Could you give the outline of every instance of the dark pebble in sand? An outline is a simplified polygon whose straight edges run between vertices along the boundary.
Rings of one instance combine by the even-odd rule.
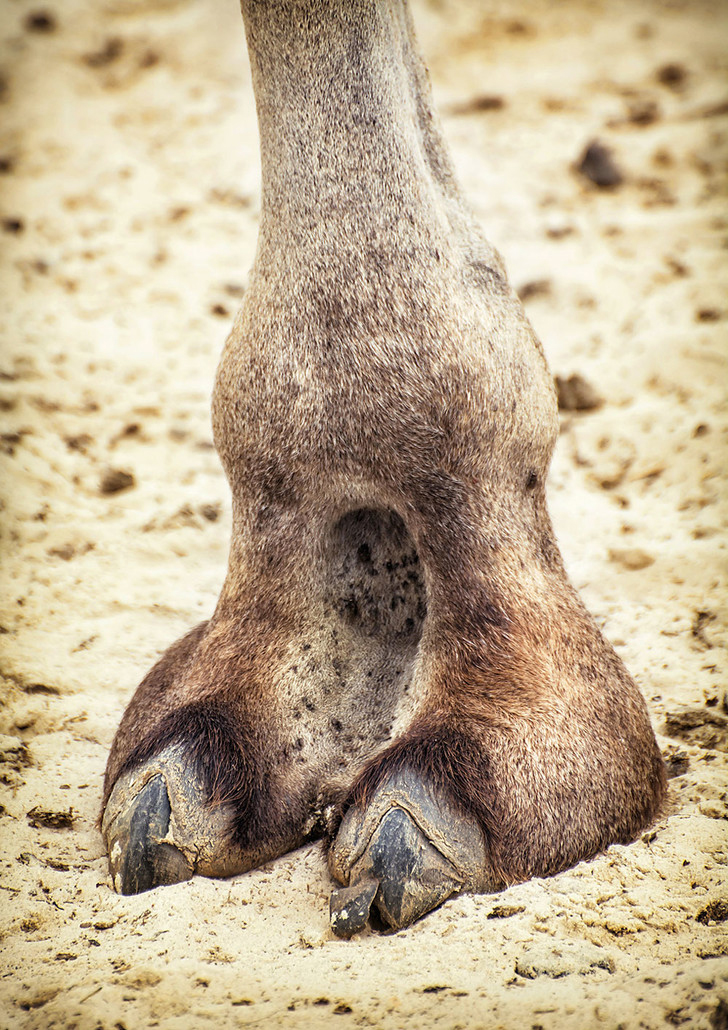
[[[587,146],[577,167],[579,172],[590,181],[601,188],[614,188],[623,182],[623,175],[617,166],[609,148],[597,141],[594,141]]]
[[[101,494],[113,494],[130,488],[135,485],[135,478],[132,473],[119,469],[108,468],[102,475],[99,486]]]
[[[602,399],[588,381],[578,374],[574,374],[566,378],[556,375],[555,382],[557,393],[559,411],[586,411],[598,409],[603,403]]]

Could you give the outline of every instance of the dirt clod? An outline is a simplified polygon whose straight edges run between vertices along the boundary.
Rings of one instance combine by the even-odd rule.
[[[204,504],[199,507],[199,511],[204,519],[210,522],[215,522],[219,519],[221,512],[221,505],[218,503],[207,503],[209,504]]]
[[[124,47],[124,41],[119,37],[109,37],[98,50],[86,54],[83,58],[84,63],[93,68],[99,68],[107,66],[117,60],[122,54]]]
[[[665,714],[665,732],[670,736],[682,739],[705,748],[728,750],[728,717],[719,711],[703,707],[686,707]]]
[[[2,734],[0,737],[0,764],[8,765],[12,769],[16,771],[20,771],[31,764],[31,757],[27,744],[17,737]]]
[[[603,401],[595,389],[582,375],[576,373],[567,377],[555,376],[555,383],[557,391],[558,405],[560,411],[590,411],[598,409],[603,405]]]
[[[55,32],[57,28],[57,22],[55,14],[49,10],[38,10],[29,13],[24,20],[24,27],[28,32],[42,34],[49,34]]]
[[[119,469],[109,468],[102,474],[99,485],[99,492],[106,495],[113,494],[132,488],[135,484],[135,477],[131,472]]]
[[[593,141],[586,148],[577,166],[579,172],[587,179],[600,188],[615,188],[623,182],[623,177],[622,173],[617,165],[611,150],[599,141]]]
[[[608,551],[610,560],[616,563],[626,570],[631,571],[640,571],[654,564],[655,558],[647,552],[638,548],[613,548]]]
[[[450,112],[455,115],[466,115],[486,112],[500,110],[505,107],[505,101],[502,96],[490,94],[479,94],[454,105],[450,108]]]
[[[728,900],[722,899],[716,899],[709,902],[704,908],[700,910],[696,916],[696,920],[705,925],[712,923],[720,923],[728,920]]]
[[[676,745],[668,745],[662,752],[663,759],[665,763],[668,778],[674,778],[685,774],[688,770],[690,766],[690,761],[687,752],[682,748]]]
[[[75,818],[73,808],[70,808],[66,811],[56,811],[44,809],[39,806],[36,806],[27,813],[26,817],[30,825],[35,828],[72,829],[74,825]]]
[[[656,122],[660,117],[660,109],[658,103],[654,100],[650,98],[642,98],[631,101],[628,105],[628,118],[631,123],[640,126],[647,126]]]
[[[525,906],[519,905],[495,905],[487,915],[487,919],[499,919],[508,918],[514,915],[519,914],[525,911]]]
[[[681,88],[685,85],[688,75],[687,70],[681,64],[674,62],[669,62],[659,67],[656,74],[656,78],[659,83],[671,89],[676,90]]]
[[[550,280],[546,279],[530,280],[517,289],[519,298],[524,301],[537,297],[542,297],[549,296],[552,291],[552,285]]]

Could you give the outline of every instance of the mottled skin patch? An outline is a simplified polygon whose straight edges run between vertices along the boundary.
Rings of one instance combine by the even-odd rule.
[[[233,493],[233,530],[228,574],[213,616],[168,650],[142,683],[123,717],[107,765],[105,805],[115,784],[174,743],[183,746],[214,805],[229,806],[229,832],[218,844],[235,856],[224,868],[246,869],[324,830],[327,812],[369,805],[380,786],[404,769],[419,776],[484,831],[490,886],[556,872],[616,841],[627,842],[655,817],[664,793],[664,769],[640,692],[568,582],[546,511],[544,485],[558,427],[556,398],[543,353],[497,255],[476,225],[457,187],[404,0],[242,0],[259,116],[263,183],[260,237],[250,285],[221,358],[213,398],[214,439]]]

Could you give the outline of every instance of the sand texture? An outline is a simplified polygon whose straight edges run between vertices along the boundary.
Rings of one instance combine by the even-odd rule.
[[[255,247],[259,209],[257,128],[242,26],[235,0],[3,0],[0,99],[2,559],[1,578],[0,1028],[73,1030],[212,1027],[543,1028],[549,1030],[683,1026],[719,1030],[728,1026],[728,955],[725,598],[726,317],[726,4],[708,1],[421,0],[414,14],[462,184],[522,296],[556,376],[581,375],[602,403],[565,411],[550,480],[550,505],[570,575],[641,686],[672,775],[665,816],[643,837],[554,878],[518,885],[497,896],[459,897],[403,933],[337,941],[328,930],[329,876],[318,844],[231,881],[194,881],[132,898],[113,893],[96,824],[104,766],[113,733],[136,684],[164,647],[212,611],[225,572],[231,499],[210,438],[210,394],[218,355],[245,286]],[[595,139],[608,148],[621,181],[601,188],[577,170],[584,150]]]

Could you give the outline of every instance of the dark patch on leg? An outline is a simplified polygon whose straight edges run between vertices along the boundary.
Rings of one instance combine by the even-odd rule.
[[[330,548],[330,603],[345,625],[363,636],[378,640],[385,648],[397,638],[401,638],[400,646],[416,648],[426,613],[426,603],[424,581],[418,570],[419,560],[414,544],[401,518],[392,510],[358,509],[347,514],[333,527]]]

